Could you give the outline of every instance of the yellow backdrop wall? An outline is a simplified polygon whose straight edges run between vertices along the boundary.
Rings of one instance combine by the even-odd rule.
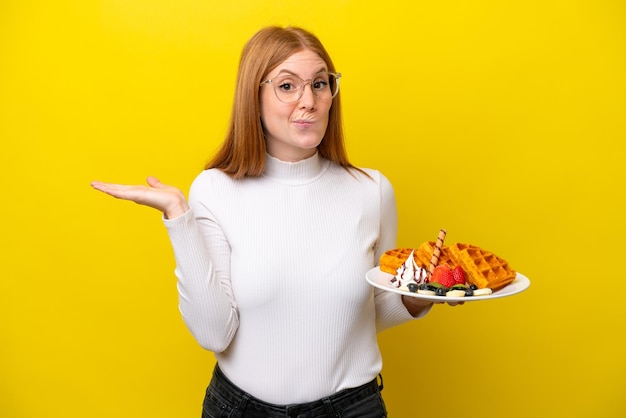
[[[60,417],[197,417],[215,358],[197,346],[183,325],[177,309],[173,256],[158,212],[112,199],[90,190],[91,179],[140,184],[149,173],[186,190],[223,137],[230,109],[238,56],[243,43],[262,25],[295,23],[319,34],[343,73],[342,92],[350,156],[357,165],[378,168],[394,182],[400,213],[399,246],[419,245],[447,227],[447,241],[472,242],[498,253],[533,281],[529,290],[515,297],[454,307],[437,306],[427,318],[381,333],[386,399],[391,417],[626,417],[626,347],[621,334],[626,315],[622,306],[625,214],[626,64],[626,3],[617,0],[525,1],[465,0],[368,2],[344,0],[289,3],[265,0],[222,2],[206,0],[70,1],[3,0],[0,4],[0,101],[2,250],[0,256],[0,416],[9,418]]]

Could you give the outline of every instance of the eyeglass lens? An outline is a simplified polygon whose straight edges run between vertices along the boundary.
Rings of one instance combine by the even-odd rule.
[[[336,95],[338,88],[337,78],[334,74],[322,73],[309,81],[305,81],[294,75],[284,75],[271,80],[277,96],[281,101],[288,102],[292,102],[300,99],[307,84],[309,84],[313,92],[320,98],[331,98]]]

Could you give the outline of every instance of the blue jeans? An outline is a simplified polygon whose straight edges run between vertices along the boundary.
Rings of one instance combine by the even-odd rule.
[[[236,386],[225,377],[216,364],[213,374],[213,377],[207,389],[203,407],[202,418],[233,418],[237,417],[246,418],[363,418],[382,418],[387,417],[386,409],[380,392],[382,388],[382,375],[380,387],[376,379],[357,388],[347,389],[317,401],[301,404],[277,405],[264,402],[248,394]]]

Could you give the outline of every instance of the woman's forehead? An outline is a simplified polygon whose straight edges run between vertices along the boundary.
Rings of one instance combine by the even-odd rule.
[[[327,70],[327,66],[324,60],[316,53],[308,49],[296,52],[288,57],[270,72],[275,75],[284,72],[292,73],[301,76],[306,76],[317,73],[321,71]]]

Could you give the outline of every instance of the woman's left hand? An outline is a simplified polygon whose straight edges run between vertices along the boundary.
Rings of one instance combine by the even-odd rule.
[[[423,310],[428,308],[434,303],[441,304],[446,303],[451,306],[462,305],[465,303],[463,302],[450,301],[448,302],[433,302],[425,300],[407,296],[402,295],[402,301],[405,306],[411,315],[415,317],[419,315]]]

